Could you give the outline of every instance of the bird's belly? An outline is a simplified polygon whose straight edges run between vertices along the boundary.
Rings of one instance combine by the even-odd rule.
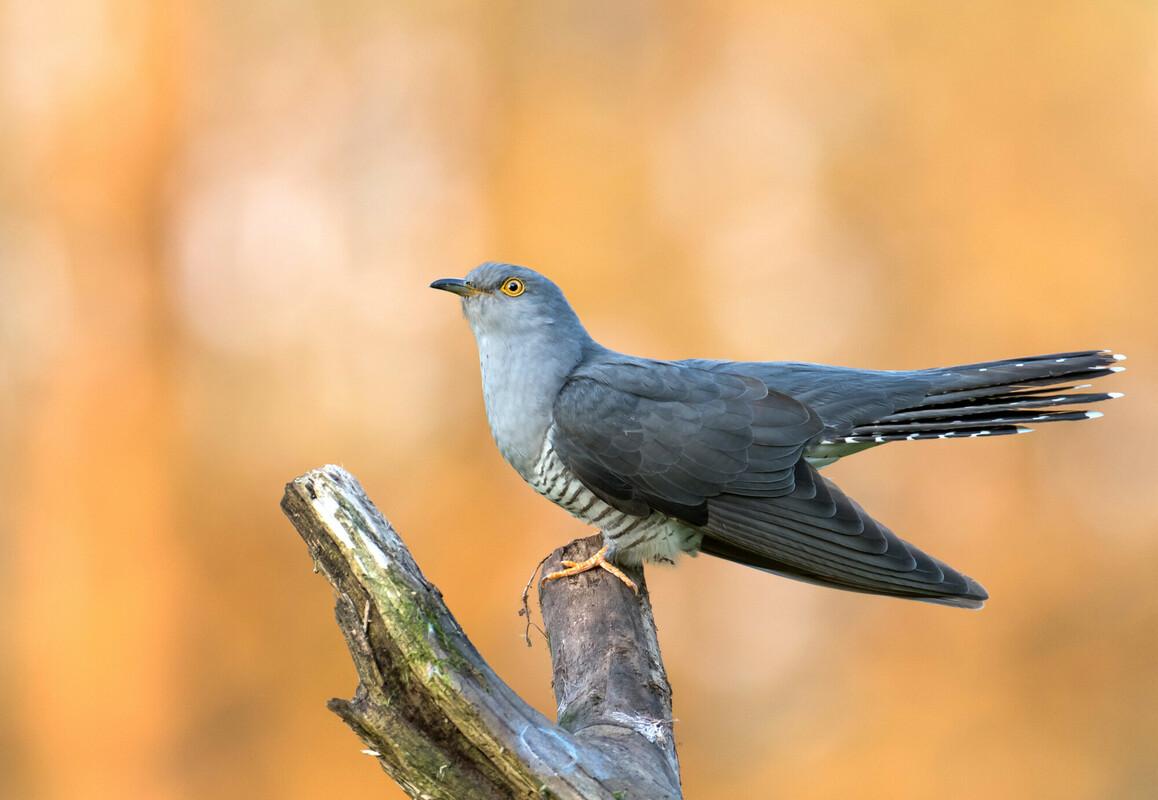
[[[560,460],[548,440],[532,473],[526,480],[534,490],[584,522],[600,529],[616,560],[628,564],[638,564],[647,561],[673,561],[682,553],[693,553],[698,550],[702,534],[695,528],[661,513],[653,512],[647,517],[626,514],[600,499],[582,484]]]

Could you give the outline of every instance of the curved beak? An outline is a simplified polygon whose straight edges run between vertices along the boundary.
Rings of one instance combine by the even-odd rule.
[[[456,278],[444,278],[433,281],[430,285],[430,288],[446,291],[465,297],[478,294],[480,291],[467,281]]]

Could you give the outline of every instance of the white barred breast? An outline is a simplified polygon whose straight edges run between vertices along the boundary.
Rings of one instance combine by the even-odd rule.
[[[659,512],[652,512],[647,518],[625,514],[602,500],[582,484],[558,457],[548,434],[528,483],[533,489],[582,521],[600,529],[615,559],[621,563],[636,564],[648,561],[674,561],[679,554],[698,550],[702,534],[695,528]]]

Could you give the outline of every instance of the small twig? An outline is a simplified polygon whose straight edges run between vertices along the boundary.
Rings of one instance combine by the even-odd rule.
[[[529,602],[529,596],[536,577],[540,572],[543,566],[550,556],[548,553],[536,566],[532,572],[523,590],[521,597],[522,606],[518,614],[525,618],[524,638],[527,647],[531,647],[530,629],[533,627],[543,636],[544,640],[550,640],[545,630],[533,622]]]

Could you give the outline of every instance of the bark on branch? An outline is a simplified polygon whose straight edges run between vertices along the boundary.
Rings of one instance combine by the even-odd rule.
[[[445,799],[534,798],[661,800],[680,799],[679,770],[671,729],[671,699],[642,570],[629,573],[642,590],[638,598],[602,569],[542,586],[540,600],[550,644],[559,720],[554,725],[507,686],[482,659],[446,606],[439,591],[425,579],[398,535],[365,495],[355,478],[340,467],[326,466],[289,482],[281,505],[338,596],[336,616],[361,680],[353,700],[331,700],[328,706],[356,732],[391,777],[412,797]],[[572,542],[550,555],[544,569],[557,569],[560,559],[582,560],[600,547],[599,536]]]

